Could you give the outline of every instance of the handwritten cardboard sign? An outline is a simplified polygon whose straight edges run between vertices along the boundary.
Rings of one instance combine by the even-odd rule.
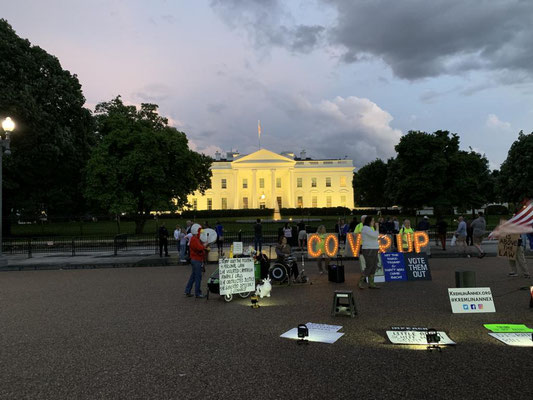
[[[251,292],[255,290],[254,260],[251,258],[228,258],[219,260],[219,275],[220,293],[221,295]]]
[[[500,237],[498,244],[498,257],[505,257],[511,260],[516,260],[516,254],[518,246],[518,240],[521,235],[515,234],[510,234]]]

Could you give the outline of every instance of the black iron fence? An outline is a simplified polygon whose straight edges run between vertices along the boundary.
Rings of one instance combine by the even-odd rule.
[[[116,255],[120,252],[132,250],[149,250],[155,253],[159,251],[159,241],[157,236],[153,235],[129,235],[123,234],[114,236],[84,237],[56,237],[12,238],[5,238],[2,244],[2,250],[3,254],[8,255],[26,254],[31,258],[33,254],[42,253],[47,253],[51,254],[56,253],[67,254],[74,256],[86,253],[97,252],[112,252]],[[223,239],[227,247],[233,242],[237,241],[242,242],[244,246],[254,245],[254,233],[238,231],[236,232],[225,232]],[[263,243],[276,243],[278,238],[278,231],[263,231]],[[172,237],[168,237],[168,247],[177,249],[177,241]]]

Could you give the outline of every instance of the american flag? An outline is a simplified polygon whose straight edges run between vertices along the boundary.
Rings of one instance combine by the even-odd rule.
[[[494,238],[498,238],[500,236],[510,234],[516,234],[529,233],[533,232],[533,201],[529,200],[524,204],[523,208],[510,219],[501,223],[495,229],[488,237]]]

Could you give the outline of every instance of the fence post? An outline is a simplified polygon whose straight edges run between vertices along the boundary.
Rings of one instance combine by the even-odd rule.
[[[114,256],[117,256],[118,251],[117,236],[115,236],[114,239]]]
[[[75,239],[72,239],[72,256],[75,256]]]
[[[32,238],[28,239],[28,258],[32,258],[32,241],[31,239]]]

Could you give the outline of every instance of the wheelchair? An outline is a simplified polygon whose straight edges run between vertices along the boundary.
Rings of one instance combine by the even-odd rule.
[[[276,261],[271,265],[269,269],[268,274],[273,283],[277,283],[281,285],[285,284],[290,286],[291,282],[291,277],[293,274],[292,272],[294,268],[298,268],[295,256],[289,255],[282,261]]]

